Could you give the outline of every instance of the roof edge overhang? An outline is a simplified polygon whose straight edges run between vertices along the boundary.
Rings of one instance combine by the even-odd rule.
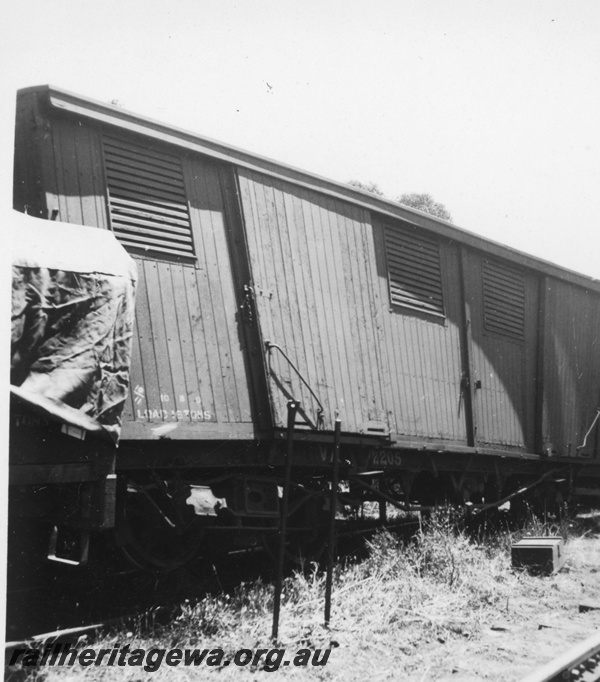
[[[600,293],[600,280],[587,276],[488,239],[453,224],[420,211],[356,188],[211,139],[128,111],[121,108],[69,92],[51,85],[43,85],[20,89],[17,94],[36,93],[45,98],[47,105],[54,109],[116,127],[219,160],[265,174],[352,203],[386,218],[398,219],[423,228],[439,236],[536,271]]]

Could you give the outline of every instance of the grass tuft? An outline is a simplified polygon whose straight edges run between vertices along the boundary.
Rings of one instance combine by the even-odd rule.
[[[559,530],[568,536],[570,550],[565,574],[542,579],[511,570],[510,543],[525,533],[539,535],[556,534],[557,527],[532,521],[524,530],[513,533],[505,523],[470,525],[469,519],[451,509],[441,509],[422,522],[418,533],[407,541],[383,529],[369,541],[366,559],[339,564],[334,572],[332,629],[323,627],[325,577],[315,564],[284,579],[282,596],[279,644],[289,649],[335,649],[327,667],[317,669],[281,668],[277,674],[325,679],[356,679],[371,674],[375,660],[380,670],[403,671],[403,680],[422,669],[428,651],[435,653],[442,644],[458,650],[479,637],[494,621],[517,622],[541,607],[560,610],[562,594],[569,589],[568,572],[578,570],[576,562],[586,561],[585,533],[579,524],[564,522]],[[234,592],[209,596],[195,603],[184,601],[169,624],[132,633],[114,632],[93,648],[109,647],[118,642],[147,649],[154,647],[222,648],[229,656],[241,648],[270,648],[274,586],[259,581],[240,585]],[[92,680],[126,675],[126,668],[41,669],[36,677],[41,680],[76,679],[80,675]],[[203,669],[203,676],[217,671],[221,680],[237,679],[256,670],[231,667],[224,669]],[[194,669],[161,669],[160,679],[171,679],[168,675],[194,676]],[[518,600],[518,612],[511,606]]]

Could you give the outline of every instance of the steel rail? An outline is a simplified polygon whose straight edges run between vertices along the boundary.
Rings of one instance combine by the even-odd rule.
[[[5,642],[5,651],[9,651],[21,647],[30,647],[34,644],[46,643],[49,639],[55,641],[68,636],[82,635],[91,632],[96,632],[109,626],[108,623],[97,623],[88,625],[81,626],[52,631],[41,634],[32,635],[31,637],[14,641],[9,641]]]
[[[595,634],[575,646],[559,657],[523,678],[520,682],[564,682],[568,680],[588,681],[600,680],[600,629]]]

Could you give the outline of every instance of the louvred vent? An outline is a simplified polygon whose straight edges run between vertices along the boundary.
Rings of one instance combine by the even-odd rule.
[[[439,316],[444,316],[444,311],[440,265],[439,244],[435,241],[425,236],[402,229],[385,226],[385,239],[391,304]]]
[[[522,274],[490,261],[483,261],[484,325],[487,331],[504,335],[519,340],[524,339],[525,297],[524,278]]]
[[[103,139],[106,174],[109,198],[110,218],[113,231],[121,243],[134,249],[178,258],[193,259],[194,253],[191,227],[181,162],[178,156],[105,135]]]

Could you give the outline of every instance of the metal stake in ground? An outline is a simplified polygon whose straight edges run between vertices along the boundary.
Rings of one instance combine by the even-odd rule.
[[[276,640],[278,636],[278,629],[285,554],[285,544],[287,528],[287,522],[289,503],[289,495],[293,449],[293,435],[295,422],[295,418],[299,403],[292,400],[287,403],[288,410],[287,431],[287,442],[285,468],[285,474],[281,514],[279,552],[274,601],[273,621],[272,632],[272,639]]]
[[[330,517],[328,547],[328,560],[326,580],[325,603],[325,626],[329,626],[331,611],[331,601],[332,587],[333,569],[335,557],[335,546],[336,542],[335,529],[335,525],[337,506],[337,495],[339,472],[339,455],[341,428],[341,420],[336,418],[335,425],[332,470],[330,508]]]

